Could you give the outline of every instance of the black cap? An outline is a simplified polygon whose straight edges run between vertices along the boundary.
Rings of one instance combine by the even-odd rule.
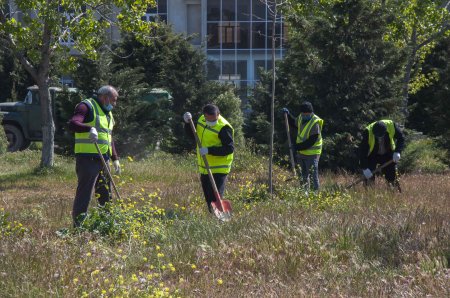
[[[375,137],[379,138],[384,136],[387,130],[386,124],[382,121],[379,121],[375,123],[372,130]]]
[[[313,107],[311,103],[307,101],[304,101],[300,106],[300,112],[303,113],[313,113]]]
[[[220,113],[219,109],[216,105],[212,104],[208,104],[203,107],[203,112],[204,114],[213,115],[218,115],[216,114]]]

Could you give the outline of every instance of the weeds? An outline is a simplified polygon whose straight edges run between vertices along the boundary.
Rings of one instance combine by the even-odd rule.
[[[275,193],[272,199],[266,188],[266,163],[249,151],[237,156],[237,166],[229,177],[225,197],[232,201],[234,212],[231,222],[221,223],[207,212],[193,156],[151,155],[140,161],[132,157],[122,159],[123,175],[115,178],[123,200],[114,200],[103,208],[96,207],[94,199],[81,228],[72,230],[70,213],[76,184],[73,161],[57,156],[58,169],[44,173],[34,172],[39,153],[6,154],[0,164],[9,171],[0,175],[0,265],[0,292],[6,297],[62,296],[67,297],[171,297],[323,296],[446,296],[448,292],[448,272],[450,249],[450,231],[448,202],[450,187],[448,175],[403,175],[403,194],[389,191],[381,181],[371,190],[358,186],[349,193],[330,188],[322,192],[305,194],[296,180],[289,180],[290,173],[275,166]],[[327,174],[322,181],[337,181],[345,186],[352,178],[347,176]]]

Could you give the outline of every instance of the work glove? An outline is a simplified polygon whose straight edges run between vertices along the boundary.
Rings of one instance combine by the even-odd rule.
[[[289,110],[285,107],[281,109],[281,112],[284,114],[285,113],[289,115],[290,114]]]
[[[394,152],[393,155],[392,160],[393,158],[394,163],[398,163],[401,157],[400,153],[396,152]]]
[[[192,119],[192,116],[190,112],[186,112],[185,114],[184,112],[183,119],[185,123],[189,123]]]
[[[371,179],[369,178],[373,177],[373,175],[371,171],[369,170],[371,169],[366,168],[368,169],[364,169],[363,171],[363,175],[364,175],[366,179]]]
[[[119,160],[115,160],[114,162],[113,160],[113,165],[115,172],[116,175],[120,175],[121,173],[121,168]]]
[[[206,147],[202,147],[199,149],[200,155],[204,155],[208,154],[208,148]]]
[[[92,143],[96,143],[98,140],[98,133],[95,127],[91,127],[89,134],[89,137]]]

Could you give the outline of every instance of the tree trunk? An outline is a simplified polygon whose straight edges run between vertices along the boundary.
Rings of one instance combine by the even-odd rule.
[[[274,132],[275,128],[274,117],[274,112],[275,90],[276,77],[275,62],[275,35],[277,11],[277,6],[275,3],[272,22],[272,34],[271,38],[272,44],[272,83],[271,106],[271,116],[270,114],[271,120],[270,136],[269,171],[269,192],[273,198],[273,166]]]
[[[42,130],[43,136],[42,141],[43,145],[42,147],[41,164],[40,162],[41,167],[52,167],[54,164],[54,144],[55,124],[54,126],[52,107],[53,105],[48,84],[48,79],[43,79],[38,82],[40,102],[41,104],[42,126]]]

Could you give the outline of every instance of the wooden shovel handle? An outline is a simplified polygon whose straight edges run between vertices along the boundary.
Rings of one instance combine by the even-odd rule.
[[[121,198],[119,194],[115,184],[112,177],[109,167],[108,167],[104,158],[101,152],[97,142],[94,143],[98,153],[102,161],[104,169],[106,170],[108,177],[110,180],[113,186],[114,190],[116,194],[120,201],[121,199]]]
[[[379,172],[384,168],[393,163],[393,160],[390,160],[375,169],[372,173],[373,175]],[[364,176],[362,177],[348,185],[346,188],[348,189],[361,182],[367,179]]]

